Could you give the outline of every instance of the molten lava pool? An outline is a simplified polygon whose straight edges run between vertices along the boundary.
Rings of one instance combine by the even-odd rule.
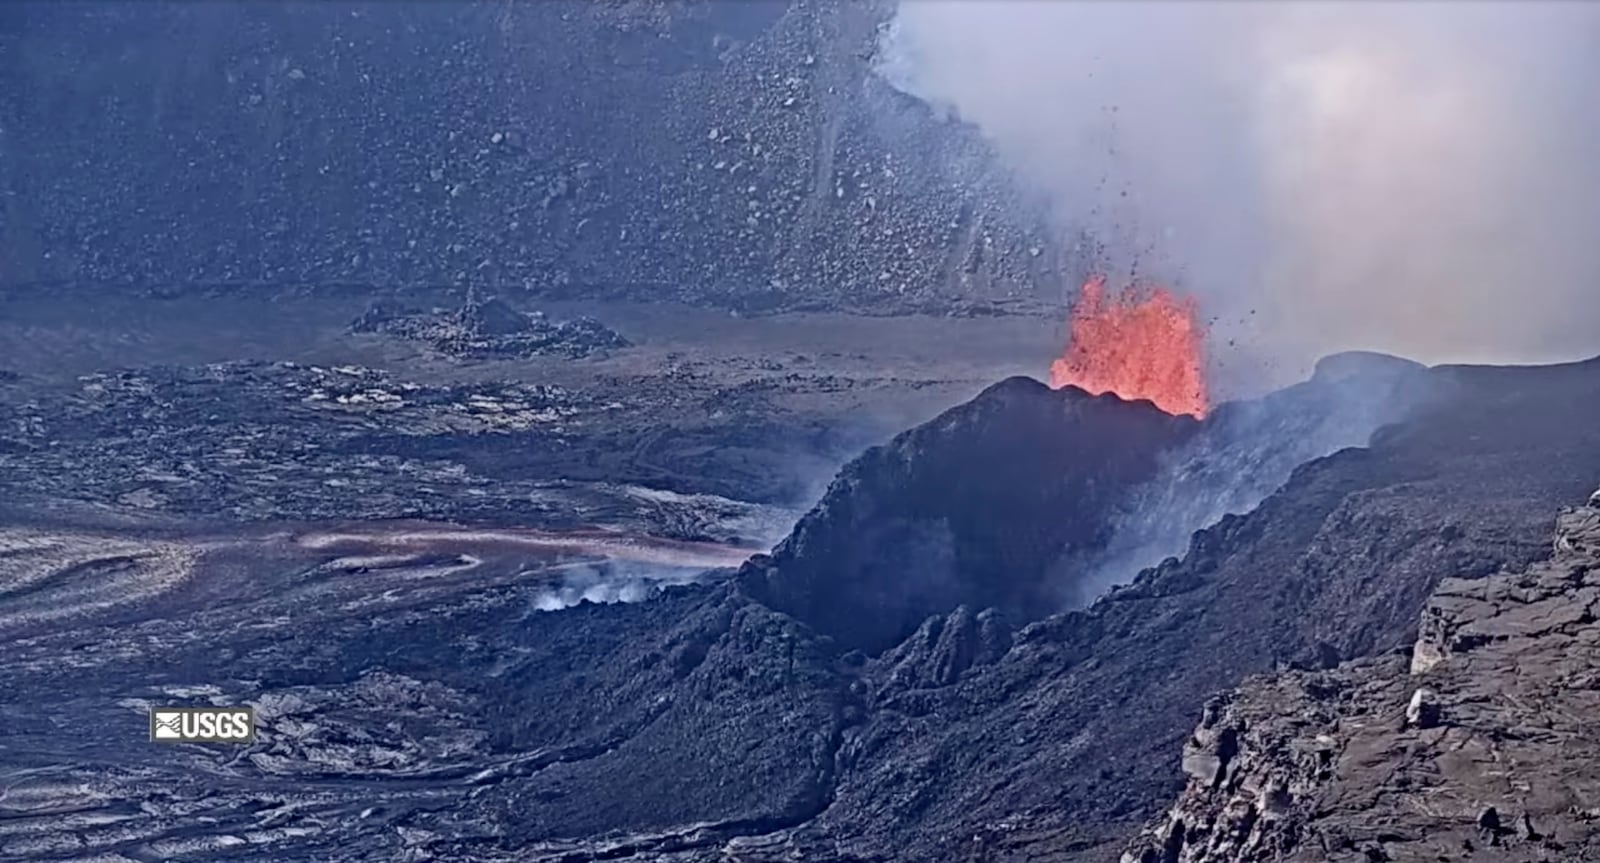
[[[1204,374],[1204,329],[1199,322],[1196,304],[1161,287],[1129,287],[1114,295],[1108,291],[1105,276],[1094,276],[1084,284],[1071,312],[1069,342],[1063,355],[1051,364],[1051,385],[1056,388],[1075,386],[1095,395],[1112,393],[1126,400],[1146,399],[1168,413],[1204,417],[1209,407],[1209,396]]]

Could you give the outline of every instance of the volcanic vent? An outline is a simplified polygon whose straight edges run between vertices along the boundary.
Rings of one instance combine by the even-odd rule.
[[[1204,417],[1209,409],[1209,395],[1204,376],[1204,328],[1198,323],[1196,303],[1157,285],[1130,286],[1115,295],[1108,293],[1106,276],[1094,275],[1084,284],[1071,312],[1069,342],[1063,355],[1051,364],[1052,387],[1076,386],[1094,395],[1112,393],[1126,400],[1147,399],[1167,413]]]

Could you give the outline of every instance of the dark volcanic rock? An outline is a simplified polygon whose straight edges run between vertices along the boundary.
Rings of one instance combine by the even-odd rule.
[[[697,843],[747,832],[766,832],[803,823],[823,808],[833,787],[834,755],[852,696],[813,635],[769,609],[716,592],[684,590],[670,596],[662,609],[636,606],[621,614],[599,605],[534,618],[516,642],[531,654],[505,675],[473,688],[495,707],[501,724],[490,745],[505,753],[548,753],[506,768],[529,776],[519,783],[489,783],[481,803],[508,827],[510,845],[625,832],[647,847],[696,824],[704,834]],[[657,628],[651,637],[640,638],[640,623],[648,619]]]
[[[1522,572],[1440,582],[1423,613],[1422,632],[1408,659],[1403,653],[1363,660],[1319,674],[1291,673],[1260,677],[1210,702],[1185,752],[1184,765],[1206,761],[1216,772],[1192,777],[1168,816],[1150,827],[1122,858],[1129,863],[1264,863],[1268,861],[1527,861],[1600,859],[1600,742],[1591,720],[1600,709],[1600,508],[1568,508],[1558,519],[1552,558]]]
[[[1058,303],[1061,285],[1072,279],[1071,252],[1015,189],[974,129],[945,121],[872,74],[875,43],[893,4],[814,0],[726,0],[686,3],[543,0],[536,2],[273,4],[17,0],[0,5],[0,286],[37,285],[56,296],[69,286],[155,293],[306,285],[320,291],[442,284],[552,296],[687,300],[752,311],[842,305],[883,311]]]
[[[1377,354],[1343,354],[1324,360],[1311,380],[1256,400],[1222,405],[1202,423],[1166,415],[1145,403],[1125,404],[1113,397],[1087,398],[1075,388],[1056,392],[1026,378],[1012,379],[847,466],[821,502],[769,558],[753,561],[744,574],[752,594],[852,646],[875,652],[905,636],[926,617],[962,605],[999,608],[1018,624],[1091,601],[1113,582],[1129,580],[1144,566],[1185,550],[1190,534],[1230,513],[1247,512],[1307,460],[1366,441],[1374,430],[1446,395],[1450,387],[1430,379],[1417,363]]]
[[[497,297],[482,301],[469,301],[456,315],[457,322],[464,330],[475,335],[498,337],[518,336],[528,333],[544,320],[542,315],[527,315],[513,308]]]
[[[814,428],[801,419],[785,423],[759,396],[715,419],[679,391],[661,391],[625,378],[592,390],[514,383],[426,384],[364,367],[241,362],[192,367],[151,367],[88,375],[60,386],[6,387],[18,397],[0,400],[0,505],[26,510],[74,500],[96,508],[120,506],[184,517],[240,522],[415,518],[564,527],[645,516],[655,534],[698,539],[722,534],[715,522],[761,510],[726,496],[735,493],[783,507],[757,519],[764,543],[793,521],[791,506],[803,484],[796,456]]]
[[[899,860],[947,856],[951,842],[974,850],[975,859],[1114,859],[1128,832],[1161,809],[1182,782],[1178,754],[1205,699],[1244,678],[1307,653],[1359,656],[1402,646],[1415,636],[1417,615],[1433,587],[1448,576],[1483,576],[1503,565],[1519,567],[1548,553],[1548,513],[1589,493],[1587,476],[1600,475],[1600,428],[1591,413],[1600,402],[1600,362],[1541,368],[1440,368],[1427,372],[1445,395],[1378,435],[1369,449],[1345,451],[1305,466],[1253,513],[1230,517],[1196,535],[1185,558],[1144,573],[1131,587],[1088,608],[1035,623],[1016,633],[1011,651],[993,664],[975,664],[949,686],[928,675],[916,693],[893,685],[897,666],[887,661],[868,664],[869,686],[884,695],[870,704],[868,724],[848,737],[841,755],[849,761],[830,808],[798,833],[852,854],[892,848]]]
[[[350,324],[350,331],[356,333],[380,333],[423,342],[441,353],[464,358],[525,357],[551,355],[579,358],[630,346],[626,339],[592,318],[582,317],[567,322],[551,323],[539,312],[523,313],[497,297],[482,301],[471,299],[457,311],[427,313],[387,301],[374,302]]]
[[[877,652],[901,640],[931,614],[941,614],[960,605],[998,608],[1022,622],[1059,610],[1072,588],[1072,573],[1059,570],[1059,561],[1105,544],[1111,505],[1132,486],[1154,476],[1159,454],[1193,434],[1198,424],[1191,418],[1174,418],[1146,402],[1126,403],[1112,396],[1090,397],[1075,388],[1055,391],[1030,378],[1012,378],[993,386],[971,402],[868,452],[845,468],[819,504],[768,557],[747,564],[742,581],[751,595],[800,619],[849,648]]]
[[[1247,767],[1293,751],[1292,772],[1262,777],[1260,816],[1216,817],[1214,836],[1326,803],[1350,826],[1320,833],[1330,844],[1294,845],[1318,826],[1260,847],[1375,859],[1442,847],[1422,833],[1559,859],[1585,859],[1592,778],[1551,753],[1593,743],[1580,719],[1595,709],[1585,658],[1594,587],[1563,557],[1519,580],[1472,581],[1549,557],[1549,513],[1586,498],[1600,469],[1600,361],[1547,368],[1436,368],[1425,373],[1441,394],[1358,448],[1305,464],[1258,508],[1197,533],[1187,553],[1084,609],[1014,626],[990,605],[1036,615],[1062,543],[1095,541],[1095,529],[1065,524],[1081,505],[1148,471],[1161,447],[1193,437],[1197,424],[1134,405],[1013,380],[858,461],[779,553],[715,585],[669,589],[652,602],[537,612],[546,587],[506,572],[491,584],[435,571],[393,575],[279,561],[215,543],[148,536],[92,539],[13,532],[6,567],[43,559],[74,579],[122,577],[138,604],[105,609],[126,624],[60,621],[3,644],[7,754],[26,781],[2,799],[4,853],[32,860],[114,853],[198,860],[224,846],[236,860],[354,859],[747,861],[1110,861],[1192,781],[1227,808]],[[143,735],[145,703],[197,697],[267,706],[259,741],[243,752],[203,747],[137,749],[92,730],[113,715]],[[1208,699],[1301,657],[1357,664],[1280,676],[1271,695]],[[1383,785],[1319,777],[1324,750],[1353,770],[1402,765]],[[1156,855],[1212,846],[1187,824],[1156,836]],[[51,612],[24,578],[0,608],[24,616]],[[962,561],[908,600],[903,587],[927,559]],[[1593,554],[1592,530],[1564,524],[1559,554]],[[1402,654],[1431,595],[1416,680]],[[1332,730],[1331,751],[1316,736],[1352,705],[1368,711]],[[944,554],[914,559],[919,536],[945,537]],[[1254,738],[1228,711],[1252,697]],[[1308,718],[1273,725],[1278,696]],[[92,398],[121,385],[98,379]],[[1406,708],[1424,687],[1415,722]]]
[[[953,684],[972,666],[993,663],[1005,655],[1012,645],[1012,627],[992,608],[975,614],[965,605],[946,616],[931,616],[908,638],[881,657],[880,666],[888,670],[884,692],[891,690],[911,691]]]

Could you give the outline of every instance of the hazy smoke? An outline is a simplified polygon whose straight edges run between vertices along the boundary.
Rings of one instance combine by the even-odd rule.
[[[602,603],[637,602],[649,599],[664,587],[697,583],[707,578],[708,571],[700,567],[679,567],[614,560],[569,565],[560,568],[549,587],[535,596],[531,603],[536,611],[555,611],[587,602]]]
[[[880,51],[880,71],[900,87],[977,124],[1028,181],[1050,194],[1065,221],[1107,243],[1111,265],[1177,283],[1199,296],[1222,346],[1234,339],[1250,357],[1274,363],[1273,382],[1301,378],[1315,357],[1342,349],[1376,349],[1424,360],[1516,362],[1574,358],[1600,352],[1600,101],[1600,5],[1537,3],[1098,3],[917,0],[903,3]]]
[[[1166,454],[1156,479],[1133,490],[1113,511],[1107,547],[1065,564],[1076,570],[1071,601],[1083,606],[1113,585],[1127,582],[1145,568],[1184,554],[1195,531],[1217,523],[1225,514],[1246,514],[1289,479],[1294,470],[1307,462],[1344,448],[1366,445],[1376,428],[1404,419],[1438,389],[1420,365],[1369,354],[1343,354],[1321,363],[1312,380],[1258,398],[1225,404],[1209,417],[1203,430],[1185,445]]]

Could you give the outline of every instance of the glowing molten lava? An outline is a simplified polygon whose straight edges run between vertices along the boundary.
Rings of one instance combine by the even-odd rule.
[[[1165,412],[1203,417],[1209,406],[1203,366],[1204,328],[1198,323],[1196,305],[1159,287],[1140,292],[1130,287],[1117,296],[1108,296],[1105,276],[1095,276],[1085,283],[1072,310],[1069,344],[1063,356],[1051,364],[1052,387],[1076,386],[1092,394],[1113,393],[1126,400],[1148,399]]]

